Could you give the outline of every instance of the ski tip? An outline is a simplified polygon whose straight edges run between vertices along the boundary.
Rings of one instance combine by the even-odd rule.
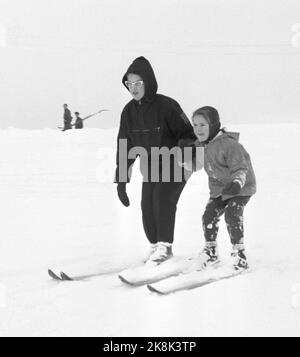
[[[121,275],[118,275],[118,278],[124,283],[128,285],[134,285],[132,284],[126,279]]]
[[[72,281],[73,279],[63,272],[61,272],[60,275],[61,275],[61,279],[63,280]]]
[[[165,294],[155,288],[151,285],[147,285],[147,288],[152,292],[154,292],[160,295],[164,295]]]
[[[54,273],[51,269],[48,269],[48,275],[53,279],[58,280],[62,280],[59,276]]]

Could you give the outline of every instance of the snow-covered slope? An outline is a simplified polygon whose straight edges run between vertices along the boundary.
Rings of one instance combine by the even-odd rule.
[[[241,141],[251,155],[258,182],[258,191],[245,210],[246,247],[253,273],[197,289],[163,297],[152,294],[145,287],[129,288],[120,283],[115,272],[140,259],[147,253],[148,245],[143,233],[140,208],[140,176],[136,168],[132,183],[127,187],[132,206],[125,208],[118,202],[113,181],[115,161],[116,130],[89,129],[65,132],[51,130],[33,131],[10,129],[0,132],[0,336],[279,336],[300,334],[300,243],[297,224],[300,218],[298,209],[300,182],[299,150],[300,124],[279,125],[254,125],[228,126],[229,130],[241,130]],[[202,248],[203,242],[201,218],[208,197],[207,176],[201,171],[193,175],[182,195],[178,206],[174,250],[177,255],[192,255]],[[49,279],[47,273],[49,267],[76,273],[83,273],[106,270],[112,273],[86,281],[58,283]],[[222,221],[219,236],[220,254],[225,259],[229,256],[230,245],[225,226]]]

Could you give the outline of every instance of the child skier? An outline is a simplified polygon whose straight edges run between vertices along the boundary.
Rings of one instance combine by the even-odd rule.
[[[204,212],[202,219],[205,241],[205,247],[195,260],[194,269],[201,270],[207,266],[217,264],[219,260],[217,249],[217,245],[218,223],[222,214],[225,213],[225,220],[232,245],[232,251],[231,256],[234,269],[239,270],[247,269],[248,265],[246,257],[244,244],[243,211],[250,198],[256,191],[256,182],[254,173],[249,155],[242,145],[238,143],[238,133],[226,132],[221,126],[218,112],[215,108],[207,106],[195,111],[192,116],[192,120],[194,128],[194,132],[197,138],[193,145],[196,146],[204,146],[204,168],[209,177],[209,181],[210,197]],[[196,167],[195,162],[186,162],[182,164],[186,169],[192,170]]]

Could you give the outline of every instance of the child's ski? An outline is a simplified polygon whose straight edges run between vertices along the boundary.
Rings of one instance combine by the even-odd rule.
[[[177,276],[162,280],[154,284],[148,284],[147,286],[150,291],[163,295],[164,295],[184,290],[188,290],[200,287],[216,282],[223,280],[232,278],[250,271],[248,270],[250,269],[237,271],[230,267],[223,267],[213,270],[206,270],[193,272],[186,274],[181,274]]]

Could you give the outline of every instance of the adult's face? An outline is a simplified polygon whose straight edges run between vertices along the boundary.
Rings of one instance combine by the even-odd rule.
[[[144,97],[145,93],[145,87],[144,83],[142,79],[139,75],[131,73],[127,75],[127,80],[125,83],[125,84],[127,87],[134,100],[138,101],[142,99]]]

